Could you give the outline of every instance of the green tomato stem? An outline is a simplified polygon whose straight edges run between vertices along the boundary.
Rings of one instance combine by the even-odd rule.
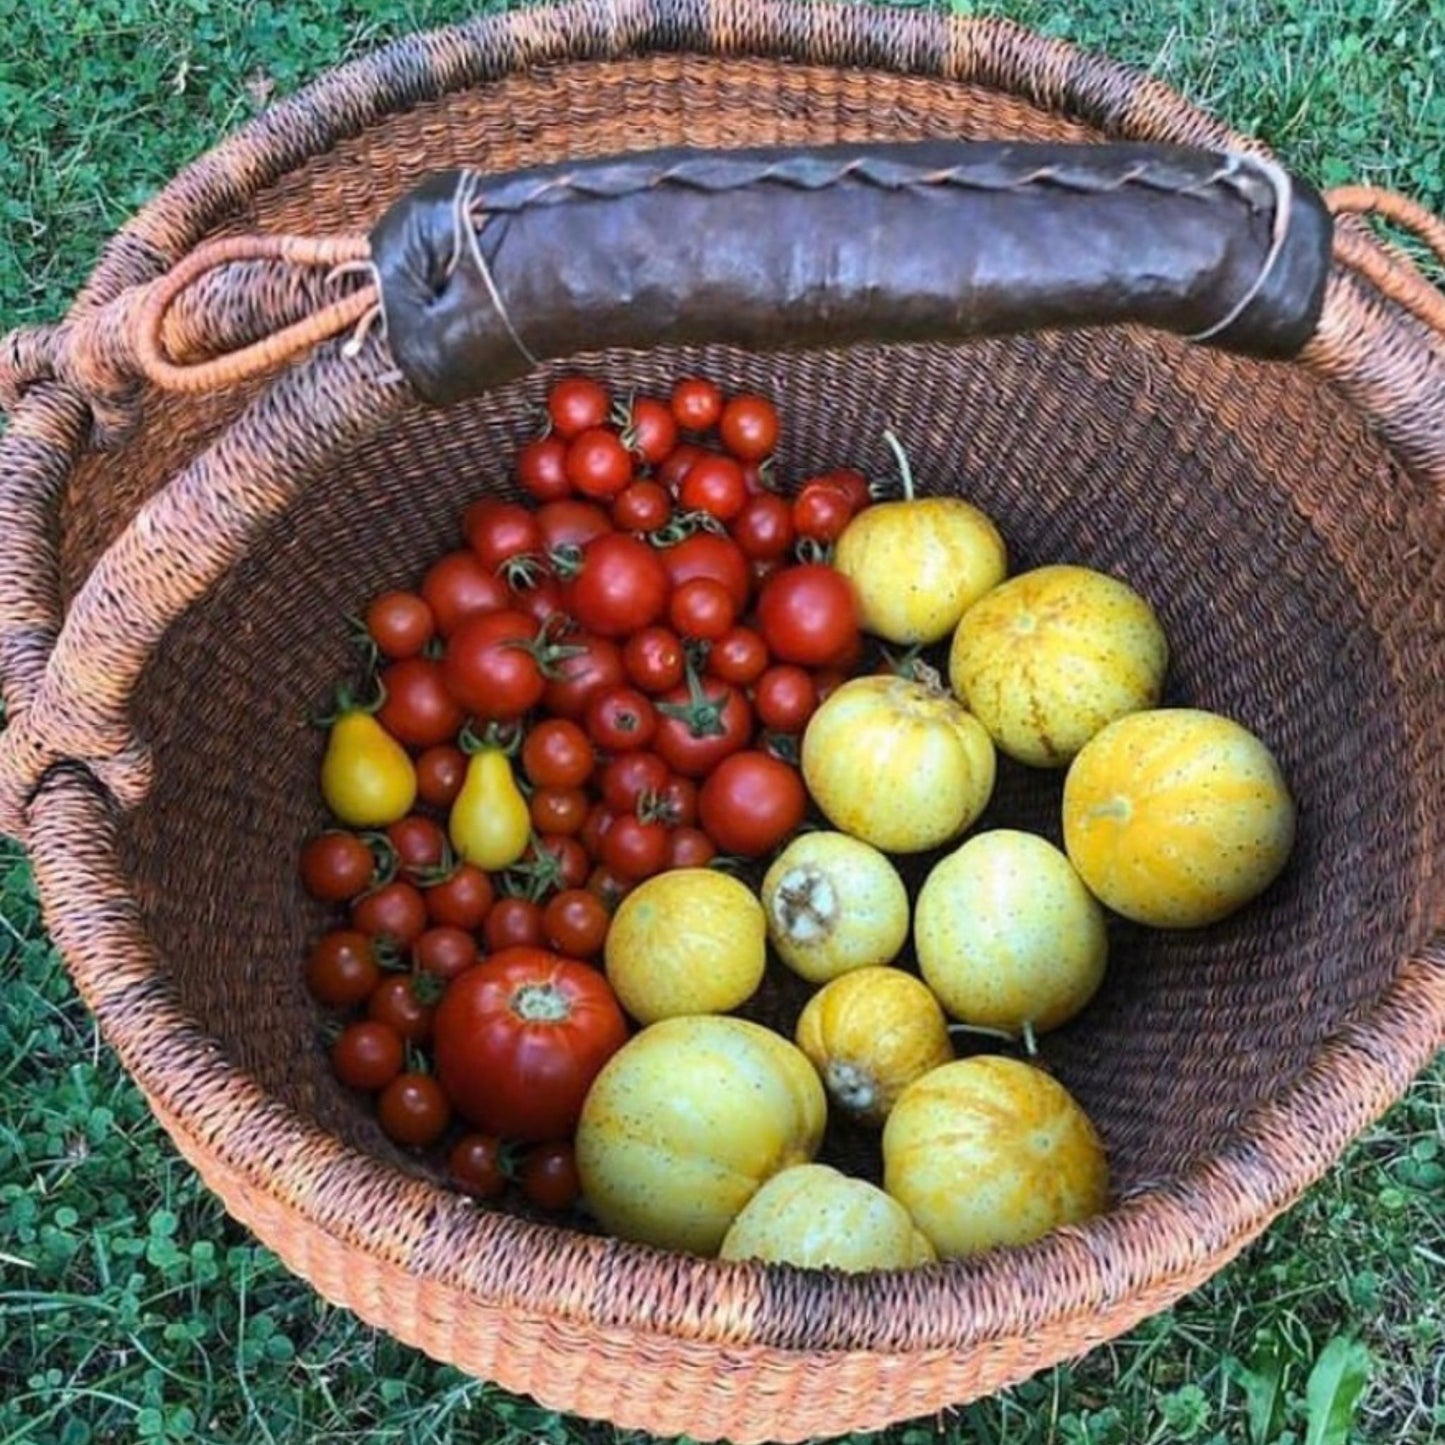
[[[893,431],[884,429],[883,438],[894,453],[898,463],[904,501],[911,501],[915,500],[915,486],[910,464],[906,452]]]

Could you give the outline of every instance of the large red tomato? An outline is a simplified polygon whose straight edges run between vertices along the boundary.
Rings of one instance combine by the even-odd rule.
[[[652,748],[674,771],[692,779],[705,776],[724,758],[746,747],[752,736],[753,718],[751,709],[742,692],[731,685],[709,679],[700,681],[693,675],[687,683],[664,694],[658,702],[659,721]]]
[[[535,947],[510,947],[499,951],[452,982],[437,1009],[432,1031],[438,1078],[457,1112],[484,1132],[522,1141],[565,1140],[572,1134],[591,1083],[606,1062],[628,1038],[624,1014],[604,975],[593,967]]]
[[[724,759],[703,784],[699,797],[699,811],[703,828],[722,851],[746,857],[758,857],[778,846],[803,823],[808,797],[799,773],[793,767],[760,751],[744,750]]]
[[[481,719],[501,721],[518,719],[541,699],[547,684],[535,648],[538,627],[530,617],[514,611],[498,611],[465,618],[448,640],[442,666],[446,688],[461,705]]]

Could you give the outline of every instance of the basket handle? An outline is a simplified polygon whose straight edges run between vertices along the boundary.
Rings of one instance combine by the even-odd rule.
[[[912,144],[704,152],[671,149],[484,178],[468,171],[434,175],[387,211],[370,236],[392,356],[417,393],[434,404],[454,401],[575,350],[584,324],[587,349],[714,341],[770,351],[856,343],[943,341],[1060,328],[1139,323],[1243,354],[1294,357],[1316,329],[1329,270],[1332,221],[1318,194],[1271,161],[1248,155],[1162,146],[924,142]]]

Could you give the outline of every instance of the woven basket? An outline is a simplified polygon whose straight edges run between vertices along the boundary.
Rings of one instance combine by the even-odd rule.
[[[551,1405],[627,1426],[752,1442],[864,1429],[994,1391],[1125,1331],[1211,1276],[1297,1198],[1408,1085],[1445,1038],[1445,708],[1445,304],[1401,255],[1342,218],[1319,330],[1294,363],[1249,361],[1129,325],[981,341],[817,349],[784,358],[713,345],[570,358],[620,381],[653,388],[685,367],[777,395],[789,420],[784,473],[853,456],[881,466],[883,425],[905,437],[925,488],[963,488],[1000,521],[1019,567],[1068,557],[1123,575],[1158,603],[1175,652],[1170,699],[1225,711],[1271,740],[1302,803],[1301,837],[1289,872],[1260,904],[1197,936],[1116,928],[1110,979],[1085,1016],[1047,1039],[1043,1057],[1101,1126],[1118,1190],[1107,1215],[1027,1247],[924,1270],[853,1277],[671,1255],[466,1202],[396,1149],[329,1075],[298,963],[322,916],[294,886],[295,849],[323,821],[314,783],[320,740],[304,718],[349,664],[340,617],[450,546],[458,508],[499,481],[555,364],[453,407],[427,408],[396,379],[381,335],[349,348],[335,332],[360,314],[326,266],[365,253],[351,238],[432,169],[501,169],[660,145],[723,147],[923,138],[1166,141],[1258,151],[1152,80],[1001,23],[742,0],[619,1],[510,15],[411,40],[331,74],[186,170],[115,238],[62,326],[12,335],[0,356],[11,422],[0,448],[0,665],[10,724],[0,743],[0,824],[28,844],[50,927],[79,990],[177,1146],[234,1214],[326,1298],[439,1358]],[[1007,773],[999,813],[1052,833],[1058,781]],[[1331,197],[1338,210],[1386,209],[1445,251],[1441,225],[1399,200],[1354,190]],[[161,277],[218,239],[179,279]]]

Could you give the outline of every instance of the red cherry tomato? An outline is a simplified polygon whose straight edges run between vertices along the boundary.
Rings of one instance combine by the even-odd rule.
[[[784,568],[767,580],[761,591],[757,609],[759,628],[774,658],[806,666],[827,666],[859,639],[859,611],[850,581],[832,567],[816,562]]]
[[[598,897],[610,914],[614,913],[618,905],[631,889],[632,885],[628,880],[622,878],[604,865],[600,864],[590,874],[586,885],[588,890]]]
[[[741,467],[735,458],[715,453],[706,453],[695,461],[681,481],[678,493],[679,504],[686,511],[707,513],[725,522],[736,518],[747,504],[748,494]]]
[[[662,871],[666,861],[669,831],[661,822],[645,821],[634,814],[616,816],[600,841],[600,861],[621,877],[632,882],[641,881]]]
[[[403,880],[395,880],[361,896],[352,903],[350,912],[352,927],[373,938],[385,937],[402,947],[410,947],[426,928],[428,920],[427,906],[422,893],[416,886]]]
[[[457,926],[437,925],[426,929],[412,946],[411,955],[414,966],[421,973],[446,983],[477,962],[478,952],[476,940],[472,931]],[[472,927],[480,927],[480,922]]]
[[[683,638],[714,642],[726,635],[735,624],[737,609],[731,593],[721,582],[709,577],[695,577],[673,590],[668,602],[668,620],[674,630]]]
[[[747,749],[724,759],[703,783],[699,797],[699,813],[703,829],[722,851],[744,857],[757,857],[774,849],[801,825],[807,809],[807,794],[797,769],[765,753]]]
[[[317,940],[308,954],[305,976],[308,989],[319,1002],[330,1007],[345,1009],[363,1003],[380,982],[381,974],[368,936],[353,929],[334,929]]]
[[[516,611],[499,611],[464,619],[448,640],[442,662],[442,673],[447,690],[460,704],[478,718],[489,721],[512,721],[521,717],[541,700],[547,685],[536,647],[538,628],[532,619]]]
[[[597,692],[626,682],[621,651],[614,641],[590,632],[570,633],[565,640],[566,649],[575,649],[554,664],[543,695],[543,706],[546,712],[563,719],[576,720],[583,716],[588,702]]]
[[[792,508],[787,500],[771,492],[763,492],[751,497],[731,525],[731,535],[746,558],[750,561],[785,557],[793,545],[796,536]]]
[[[613,498],[623,491],[633,479],[633,460],[617,434],[608,427],[591,427],[575,436],[569,443],[565,461],[566,474],[576,491],[590,498]]]
[[[409,747],[425,748],[450,742],[465,722],[464,711],[448,688],[441,665],[433,659],[417,656],[393,662],[380,672],[379,681],[386,697],[376,714],[377,721],[391,734]]]
[[[561,789],[557,788],[540,788],[530,799],[529,809],[533,828],[539,833],[574,835],[580,831],[589,810],[588,795],[580,788]]]
[[[768,669],[758,680],[754,690],[754,707],[759,720],[765,728],[778,733],[793,734],[801,732],[820,702],[813,677],[807,670],[792,664],[780,664]]]
[[[583,728],[566,718],[551,718],[540,722],[527,733],[521,753],[523,771],[530,782],[540,788],[579,788],[588,781],[596,764],[592,744]]]
[[[516,464],[518,481],[527,494],[537,503],[548,503],[569,497],[572,493],[572,487],[565,470],[566,441],[557,434],[530,440],[519,449]]]
[[[668,404],[653,398],[641,397],[633,401],[623,439],[627,446],[645,465],[656,466],[666,458],[676,445],[678,428],[677,423]]]
[[[653,804],[659,819],[672,828],[689,827],[696,823],[698,814],[698,787],[693,779],[673,773],[655,793]]]
[[[708,380],[695,377],[686,377],[675,383],[670,400],[670,409],[679,427],[692,432],[706,432],[717,425],[723,410],[724,396],[720,387]]]
[[[464,1192],[473,1197],[487,1199],[500,1197],[506,1190],[508,1178],[501,1141],[494,1135],[469,1132],[456,1141],[448,1155],[448,1170],[453,1180]]]
[[[489,875],[474,864],[463,862],[444,880],[426,888],[423,897],[430,923],[470,931],[480,929],[493,906],[495,894]]]
[[[580,886],[585,882],[591,864],[590,855],[578,837],[561,834],[544,834],[537,839],[524,856],[524,861],[535,864],[547,891]]]
[[[842,535],[854,513],[848,499],[840,489],[825,481],[816,481],[806,484],[793,503],[793,517],[795,529],[798,536],[826,543],[834,542]]]
[[[538,948],[526,947],[501,950],[452,983],[437,1010],[433,1028],[437,1077],[458,1112],[483,1132],[525,1141],[565,1140],[574,1130],[587,1092],[600,1069],[628,1038],[625,1017],[604,975],[598,969]]]
[[[646,748],[655,734],[658,720],[656,711],[646,696],[637,689],[623,686],[600,691],[589,702],[585,716],[587,732],[601,750],[610,753],[619,753]]]
[[[667,870],[708,866],[717,854],[717,848],[705,832],[693,826],[681,826],[672,829],[669,834],[668,851],[665,866]]]
[[[376,1091],[385,1087],[400,1073],[404,1060],[404,1043],[394,1029],[371,1020],[362,1020],[346,1025],[331,1047],[330,1058],[334,1074],[346,1086],[360,1090]]]
[[[484,936],[487,948],[493,952],[516,946],[540,946],[544,938],[541,922],[541,910],[534,901],[518,897],[505,897],[497,900],[488,914],[484,926]]]
[[[567,376],[560,379],[552,385],[547,395],[546,406],[552,428],[562,438],[571,439],[587,429],[601,427],[609,416],[611,404],[606,388],[592,379],[580,376]]]
[[[581,548],[594,539],[614,530],[608,512],[595,503],[576,498],[569,498],[548,503],[538,508],[536,515],[537,524],[542,534],[545,551],[550,554],[566,548]]]
[[[708,577],[721,582],[731,595],[740,614],[746,609],[751,591],[751,581],[748,562],[732,538],[708,532],[698,532],[672,546],[662,549],[658,554],[673,590],[696,577]]]
[[[375,873],[375,860],[370,848],[356,834],[332,829],[312,837],[302,846],[300,868],[303,886],[310,895],[320,901],[334,903],[347,902],[369,886]]]
[[[742,394],[729,399],[724,406],[717,426],[724,446],[736,457],[746,461],[760,460],[775,451],[779,433],[779,420],[776,408],[765,397],[749,394]]]
[[[436,808],[447,808],[454,801],[463,784],[466,770],[466,758],[459,748],[448,744],[440,744],[426,748],[415,760],[418,794],[423,803]]]
[[[377,1102],[378,1118],[383,1130],[394,1142],[408,1147],[421,1148],[434,1144],[445,1132],[451,1120],[451,1107],[440,1085],[429,1075],[416,1072],[398,1074],[382,1091]]]
[[[742,693],[731,685],[704,679],[664,694],[659,704],[660,720],[653,748],[675,772],[694,778],[705,776],[725,757],[747,746],[752,734],[753,714]]]
[[[498,610],[507,605],[508,593],[506,582],[484,567],[473,551],[463,550],[446,554],[429,568],[423,579],[420,593],[432,611],[438,633],[444,638],[449,636],[465,617]]]
[[[710,675],[740,687],[751,685],[763,674],[770,660],[766,644],[759,633],[748,627],[734,626],[714,643],[709,652],[707,668]]]
[[[490,498],[473,504],[464,513],[462,527],[468,545],[488,571],[496,572],[508,562],[521,557],[539,557],[543,550],[543,538],[534,510],[519,503]]]
[[[672,630],[659,626],[650,626],[629,636],[623,648],[623,663],[628,677],[634,686],[649,694],[658,694],[676,686],[684,678],[685,654],[681,641]]]
[[[665,487],[654,481],[645,479],[631,482],[612,500],[611,515],[615,526],[619,531],[645,533],[656,531],[665,526],[671,518],[673,507],[671,495]]]
[[[707,453],[705,449],[692,443],[679,443],[655,470],[655,480],[675,496],[692,466]]]
[[[601,840],[616,815],[601,801],[592,807],[577,838],[591,858],[596,859],[600,854]]]
[[[872,500],[868,481],[862,472],[854,468],[846,467],[837,467],[823,474],[818,480],[824,481],[838,490],[847,498],[852,513],[855,514],[871,504]]]
[[[381,980],[367,1000],[367,1016],[374,1021],[389,1025],[408,1043],[416,1045],[424,1044],[430,1038],[434,1006],[422,996],[429,991],[425,982],[419,992],[416,979],[412,975],[394,973]],[[431,987],[437,986],[433,979]]]
[[[613,814],[635,813],[646,795],[660,793],[666,786],[671,776],[668,766],[656,753],[645,751],[624,752],[605,764],[600,775],[600,790],[605,808]]]
[[[447,849],[447,838],[436,821],[413,813],[387,826],[386,835],[404,871],[413,872],[435,869],[441,865]]]
[[[656,621],[665,610],[668,594],[668,574],[657,550],[637,537],[615,532],[592,541],[583,550],[579,568],[567,591],[570,609],[584,629],[603,636],[616,637],[633,633]]]
[[[570,1208],[579,1199],[581,1190],[574,1149],[570,1143],[559,1142],[533,1148],[524,1156],[518,1172],[518,1181],[526,1197],[540,1208],[552,1212],[559,1212]]]
[[[565,612],[562,586],[556,577],[543,573],[530,573],[527,581],[519,580],[510,586],[507,610],[519,612],[531,618],[539,628],[544,624],[550,624]]]
[[[383,656],[393,660],[413,656],[420,652],[435,633],[435,622],[429,605],[419,594],[405,591],[390,591],[380,595],[369,604],[364,619],[367,631]]]
[[[566,956],[583,960],[592,958],[601,952],[610,923],[610,913],[597,895],[584,888],[570,888],[557,893],[543,909],[543,927],[549,946]]]

